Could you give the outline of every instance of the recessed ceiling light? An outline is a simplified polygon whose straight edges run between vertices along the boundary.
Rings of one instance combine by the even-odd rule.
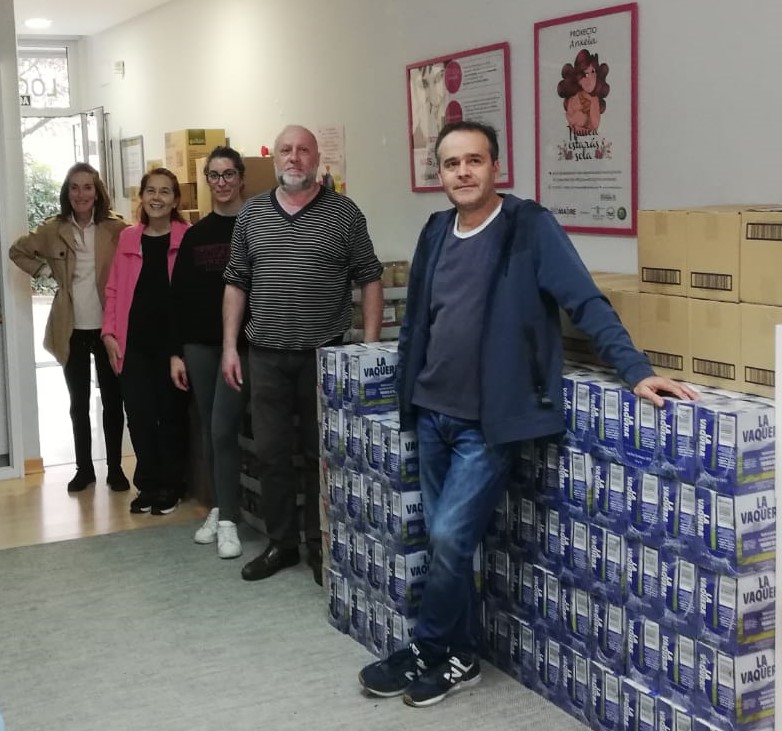
[[[49,28],[52,24],[51,20],[44,18],[31,18],[24,21],[24,24],[27,28],[35,30],[40,30]]]

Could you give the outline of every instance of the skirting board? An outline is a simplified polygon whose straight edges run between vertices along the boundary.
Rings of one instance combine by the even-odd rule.
[[[45,471],[42,457],[24,459],[24,474],[27,475],[44,473]]]

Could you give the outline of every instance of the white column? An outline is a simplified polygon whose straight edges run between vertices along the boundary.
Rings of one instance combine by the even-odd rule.
[[[38,431],[37,396],[33,341],[32,301],[28,277],[11,264],[7,252],[14,239],[26,231],[27,225],[22,144],[19,107],[15,25],[13,0],[0,0],[0,272],[2,276],[0,303],[2,319],[0,345],[0,390],[5,394],[5,404],[0,404],[0,447],[4,431],[9,442],[10,468],[0,467],[0,479],[23,475],[25,458],[37,459],[40,455]]]

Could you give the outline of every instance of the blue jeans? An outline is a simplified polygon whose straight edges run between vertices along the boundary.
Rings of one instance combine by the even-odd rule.
[[[425,517],[429,534],[431,557],[427,581],[414,635],[417,645],[428,663],[438,662],[448,654],[471,657],[477,653],[480,639],[480,601],[473,576],[473,556],[483,537],[496,506],[506,490],[515,444],[487,445],[478,422],[454,418],[420,408],[418,420],[419,471]]]

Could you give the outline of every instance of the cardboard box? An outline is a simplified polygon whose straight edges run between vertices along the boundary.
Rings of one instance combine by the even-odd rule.
[[[200,218],[200,212],[196,209],[180,209],[179,211],[181,215],[182,215],[186,222],[193,224],[197,222]]]
[[[687,232],[687,210],[638,210],[638,247],[639,285],[641,292],[667,295],[684,296],[688,294],[689,274],[687,268],[686,248]]]
[[[691,358],[691,373],[690,378],[694,383],[738,390],[739,382],[741,343],[739,307],[737,303],[720,302],[705,300],[690,299],[688,302]]]
[[[688,277],[688,295],[693,298],[732,302],[739,302],[739,260],[741,224],[740,208],[728,206],[688,210],[686,218],[686,250]]]
[[[641,292],[640,297],[640,323],[637,347],[646,353],[657,374],[684,380],[690,380],[690,338],[688,308],[688,299],[681,297],[651,294]]]
[[[198,209],[196,183],[180,183],[180,201],[178,207],[181,211]]]
[[[738,391],[774,398],[775,381],[775,326],[782,323],[782,307],[739,303],[741,343],[740,369]]]
[[[244,191],[244,198],[247,199],[271,189],[277,185],[274,168],[273,157],[244,157],[245,168]],[[203,217],[212,211],[212,204],[211,191],[202,172],[206,162],[206,157],[196,161],[196,166],[198,173],[197,200],[197,207]]]
[[[782,230],[782,207],[767,206],[762,208],[758,206],[741,212],[740,268],[739,301],[778,306],[782,306]]]
[[[217,146],[224,146],[226,142],[225,129],[215,129],[192,128],[165,133],[165,164],[177,177],[180,183],[196,183],[198,179],[197,159],[205,157]]]
[[[638,276],[634,274],[626,274],[599,272],[592,272],[592,276],[595,282],[616,311],[636,346],[640,328],[640,302],[638,288]],[[565,357],[579,362],[602,363],[594,350],[588,337],[574,326],[565,312],[560,310],[560,319]]]

